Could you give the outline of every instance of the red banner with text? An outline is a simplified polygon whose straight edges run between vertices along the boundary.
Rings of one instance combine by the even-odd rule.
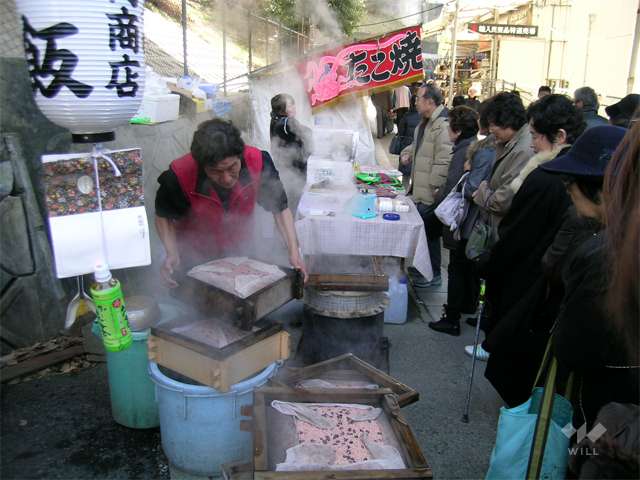
[[[393,32],[377,39],[366,40],[314,56],[298,65],[298,69],[302,77],[312,108],[328,104],[339,98],[348,94],[370,90],[399,83],[423,78],[423,69],[420,26],[414,26]]]

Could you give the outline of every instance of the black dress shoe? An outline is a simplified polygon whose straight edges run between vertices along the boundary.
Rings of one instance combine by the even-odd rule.
[[[460,327],[459,323],[452,323],[446,320],[440,320],[436,322],[429,322],[428,327],[438,332],[447,334],[455,336],[460,336]]]
[[[455,336],[460,336],[460,326],[459,317],[452,319],[448,314],[447,304],[443,305],[443,306],[443,312],[439,321],[435,322],[429,322],[428,324],[429,328],[439,332],[444,333]]]

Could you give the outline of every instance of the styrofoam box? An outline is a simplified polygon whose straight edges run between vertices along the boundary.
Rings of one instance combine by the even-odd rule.
[[[152,123],[157,123],[175,120],[179,115],[179,104],[180,96],[176,94],[166,94],[162,95],[145,95],[143,98],[142,104],[137,116],[142,117],[148,117]]]
[[[349,162],[336,161],[311,155],[307,161],[307,184],[313,184],[321,181],[328,178],[334,185],[350,185],[353,181],[353,164]]]

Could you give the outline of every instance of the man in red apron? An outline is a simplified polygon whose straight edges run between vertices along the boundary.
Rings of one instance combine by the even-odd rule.
[[[156,198],[156,228],[167,254],[161,269],[161,275],[170,287],[178,286],[172,274],[180,267],[188,268],[215,258],[241,254],[242,244],[252,236],[251,221],[256,203],[273,214],[278,229],[286,244],[291,265],[306,274],[300,252],[292,214],[288,207],[286,195],[278,173],[269,154],[244,144],[238,129],[229,122],[219,119],[214,119],[201,123],[194,134],[190,153],[173,161],[168,169],[157,178],[160,185]]]

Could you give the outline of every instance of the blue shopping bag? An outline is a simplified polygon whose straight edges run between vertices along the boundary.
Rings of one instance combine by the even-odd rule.
[[[535,388],[530,399],[524,403],[513,408],[501,408],[498,424],[496,442],[491,456],[489,469],[486,475],[486,480],[511,479],[527,479],[527,472],[536,426],[543,402],[544,388]],[[540,478],[552,480],[565,478],[568,459],[569,438],[561,430],[572,418],[572,407],[570,402],[562,396],[554,393],[553,403],[540,475]]]

